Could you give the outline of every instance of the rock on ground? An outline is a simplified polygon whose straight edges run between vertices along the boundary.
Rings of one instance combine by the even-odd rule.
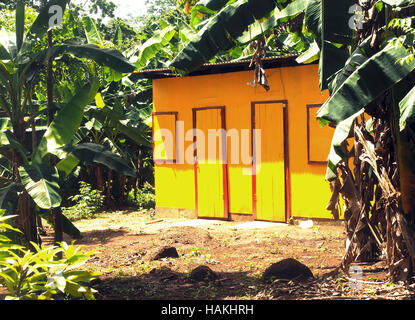
[[[262,279],[266,281],[278,279],[289,280],[306,281],[314,278],[313,274],[309,268],[300,262],[292,258],[288,258],[273,264],[266,269],[263,274]]]
[[[160,260],[164,258],[178,258],[179,256],[179,255],[176,248],[174,247],[164,247],[157,252],[152,259],[153,260]]]
[[[202,281],[210,281],[215,280],[218,278],[215,272],[208,267],[209,266],[202,266],[204,265],[196,267],[194,270],[191,271],[190,276],[190,280],[197,282]]]

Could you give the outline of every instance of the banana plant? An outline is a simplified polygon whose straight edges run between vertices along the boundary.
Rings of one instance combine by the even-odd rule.
[[[35,122],[46,109],[39,109],[36,115],[33,107],[36,97],[34,90],[39,82],[39,75],[48,60],[70,55],[82,59],[91,59],[97,63],[121,73],[129,73],[135,70],[135,66],[128,61],[121,53],[114,49],[103,48],[92,44],[71,41],[39,50],[39,43],[45,36],[50,26],[50,6],[60,6],[64,12],[67,4],[67,0],[51,0],[41,9],[37,18],[31,26],[28,33],[24,35],[25,7],[23,1],[18,1],[16,11],[16,34],[1,30],[0,45],[0,109],[8,124],[3,126],[0,135],[3,162],[7,163],[9,175],[6,182],[2,182],[0,191],[1,207],[13,210],[18,213],[18,221],[25,233],[27,240],[37,242],[34,218],[35,207],[45,210],[59,207],[61,203],[58,168],[50,163],[52,157],[61,161],[72,155],[65,151],[64,147],[70,142],[82,123],[85,107],[93,102],[100,88],[99,81],[95,78],[85,79],[83,85],[64,103],[60,103],[60,108],[37,146],[33,144],[31,153],[27,148],[28,142],[27,130],[32,128],[32,136],[38,133]]]

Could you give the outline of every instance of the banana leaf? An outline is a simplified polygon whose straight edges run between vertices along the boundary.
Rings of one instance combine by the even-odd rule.
[[[271,12],[275,8],[277,3],[272,0],[239,0],[226,6],[210,19],[198,33],[183,49],[170,64],[170,67],[174,69],[177,73],[185,74],[195,70],[214,57],[218,53],[227,51],[236,45],[236,40],[243,35],[244,31],[257,19],[263,18]]]
[[[364,108],[386,90],[402,79],[415,69],[415,62],[401,64],[396,62],[401,58],[407,55],[405,48],[401,47],[388,46],[371,57],[361,65],[346,79],[326,102],[322,105],[317,114],[318,119],[329,121],[337,124]]]
[[[42,209],[49,209],[59,207],[62,199],[60,195],[59,178],[58,172],[56,168],[47,164],[32,164],[19,167],[19,172],[22,183],[29,194],[37,205]]]
[[[406,128],[407,122],[408,122],[414,119],[415,113],[415,87],[409,91],[409,93],[400,101],[399,105],[400,113],[400,119],[399,123],[400,131],[402,131]]]
[[[62,9],[62,13],[64,13],[69,0],[49,0],[46,5],[41,7],[39,14],[34,22],[31,26],[29,31],[26,36],[22,49],[30,49],[31,45],[30,42],[34,40],[41,39],[46,33],[50,29],[49,22],[51,17],[49,11],[52,6],[60,6]]]
[[[0,188],[0,209],[6,209],[11,208],[15,209],[17,206],[18,197],[18,193],[22,192],[24,188],[22,184],[15,182],[11,182]]]
[[[384,2],[383,3],[391,6],[392,7],[397,7],[404,6],[412,4],[414,4],[413,1],[414,0],[380,0],[380,2]]]
[[[104,45],[102,36],[101,35],[94,21],[91,17],[85,16],[82,18],[82,23],[84,27],[86,37],[89,44],[92,44],[97,45],[102,47]]]
[[[137,69],[141,69],[147,66],[148,62],[153,58],[154,58],[159,51],[168,44],[176,33],[175,26],[168,26],[158,32],[152,37],[145,42],[140,48],[138,53],[137,60],[134,62]]]
[[[195,5],[195,7],[202,6],[214,11],[217,11],[223,8],[229,1],[230,0],[199,0]]]
[[[86,164],[92,164],[96,163],[101,164],[117,172],[122,176],[126,176],[137,177],[135,170],[122,158],[116,154],[106,149],[104,146],[92,143],[82,143],[69,148],[70,152],[77,158]]]
[[[128,125],[124,124],[125,120],[129,120],[123,115],[120,115],[115,111],[106,106],[99,110],[92,108],[88,111],[90,117],[95,118],[100,122],[118,130],[118,131],[131,139],[139,145],[147,147],[151,147],[152,143],[148,138],[148,133],[149,127],[144,124],[137,126]]]
[[[14,135],[10,130],[5,130],[7,131],[0,131],[0,150],[1,150],[5,148],[10,148],[18,152],[20,156],[21,156],[24,163],[27,163],[27,155],[26,157],[27,151],[24,147],[20,144]]]
[[[24,37],[24,32],[25,12],[25,4],[20,0],[18,0],[16,7],[16,41],[17,49],[19,51],[22,46]]]
[[[74,96],[70,102],[61,110],[52,122],[41,140],[38,147],[35,151],[33,159],[33,162],[40,164],[44,156],[49,153],[54,154],[59,157],[63,156],[61,148],[70,142],[77,131],[82,121],[86,105],[93,101],[97,93],[99,84],[97,79],[92,79],[90,83],[81,88]]]
[[[69,42],[52,47],[39,53],[35,60],[44,63],[50,57],[58,57],[67,54],[72,54],[76,57],[90,59],[101,65],[106,66],[120,73],[130,73],[135,70],[135,66],[117,50],[109,48],[102,48],[93,44],[81,44],[77,41]]]
[[[269,31],[285,22],[289,21],[305,11],[307,3],[307,0],[297,0],[287,5],[283,10],[275,9],[272,16],[261,23],[257,21],[246,31],[239,37],[235,40],[241,45],[249,43],[251,41],[256,39],[265,33],[269,32]]]

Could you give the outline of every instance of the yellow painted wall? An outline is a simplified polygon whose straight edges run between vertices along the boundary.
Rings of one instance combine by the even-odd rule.
[[[253,71],[248,71],[190,77],[157,79],[153,81],[154,112],[178,112],[178,121],[184,121],[184,127],[178,130],[179,140],[178,147],[185,150],[192,145],[192,140],[180,144],[180,136],[193,128],[192,108],[226,106],[226,130],[234,129],[238,130],[251,128],[251,101],[288,100],[289,146],[289,164],[291,176],[291,199],[292,215],[296,217],[325,218],[332,218],[331,213],[325,209],[330,197],[330,190],[328,182],[324,180],[326,168],[325,164],[309,164],[307,152],[307,104],[323,103],[328,97],[327,92],[321,93],[318,86],[318,65],[303,65],[305,66],[287,67],[266,70],[271,91],[266,92],[261,86],[251,87],[247,83],[252,82],[254,75]],[[161,164],[155,166],[156,206],[160,208],[195,209],[195,185],[193,164]],[[243,174],[243,170],[250,170],[251,165],[229,164],[228,168],[230,213],[252,214],[252,176]],[[327,145],[327,155],[329,150]]]

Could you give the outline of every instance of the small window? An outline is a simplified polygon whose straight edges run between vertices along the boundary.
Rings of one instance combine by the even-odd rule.
[[[307,106],[307,133],[308,163],[313,164],[326,164],[328,155],[330,151],[331,142],[334,133],[334,129],[327,125],[325,127],[321,127],[319,122],[317,119],[317,112],[322,104],[311,104]]]
[[[168,164],[175,163],[176,159],[177,149],[177,138],[176,125],[178,113],[176,112],[154,112],[152,116],[153,116],[153,154],[154,162],[158,164]]]

